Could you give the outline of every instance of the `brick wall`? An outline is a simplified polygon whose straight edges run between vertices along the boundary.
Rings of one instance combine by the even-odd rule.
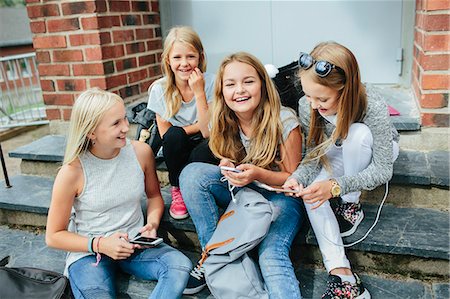
[[[160,68],[160,56],[162,52],[162,42],[158,4],[158,0],[136,1],[137,0],[117,1],[93,0],[89,1],[70,1],[26,0],[31,30],[33,34],[33,45],[36,51],[39,72],[48,119],[52,121],[64,121],[70,119],[71,107],[78,94],[89,87],[99,87],[116,93],[128,101],[144,96],[150,84],[161,75]]]
[[[412,77],[412,86],[416,97],[420,103],[422,115],[422,125],[426,126],[449,127],[449,121],[448,104],[450,85],[450,0],[416,0],[416,15],[414,33],[414,51]]]

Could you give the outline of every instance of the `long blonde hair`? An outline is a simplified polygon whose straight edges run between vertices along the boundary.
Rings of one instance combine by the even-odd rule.
[[[164,43],[164,49],[161,58],[162,59],[161,66],[162,72],[164,76],[163,80],[165,81],[164,95],[164,99],[166,103],[167,111],[165,117],[169,118],[177,114],[181,106],[182,101],[182,97],[175,83],[175,76],[171,69],[169,61],[169,55],[176,41],[188,45],[194,49],[199,53],[199,63],[198,67],[202,72],[206,72],[206,59],[201,41],[199,36],[192,28],[185,26],[178,26],[172,28],[169,32]]]
[[[121,97],[113,93],[102,90],[98,88],[93,88],[85,91],[77,98],[72,109],[68,135],[63,164],[68,164],[72,162],[83,152],[89,149],[91,142],[88,135],[95,130],[100,121],[106,112],[114,105],[119,102],[123,102]]]
[[[314,70],[314,66],[306,70],[300,69],[299,74],[300,79],[306,77],[316,83],[338,91],[338,102],[336,127],[331,137],[327,138],[324,131],[324,120],[317,110],[311,109],[310,130],[306,141],[307,147],[316,147],[307,156],[304,161],[314,160],[319,159],[325,166],[329,165],[325,155],[326,150],[330,145],[338,140],[346,138],[351,124],[362,121],[365,115],[367,107],[367,98],[364,86],[361,81],[360,73],[357,61],[353,53],[347,47],[331,41],[320,43],[316,46],[310,54],[316,61],[321,60],[327,61],[339,67],[343,70],[333,69],[330,74],[325,77],[321,77],[316,74]]]
[[[223,60],[220,66],[215,83],[215,95],[212,108],[212,124],[209,145],[214,155],[220,159],[225,158],[229,159],[234,163],[250,163],[263,168],[269,168],[276,160],[280,144],[282,143],[282,125],[280,119],[280,111],[281,107],[279,95],[273,83],[261,62],[251,54],[243,52],[238,52],[227,57]],[[253,67],[256,71],[261,81],[261,100],[254,113],[251,128],[253,133],[251,139],[249,149],[247,154],[241,141],[239,131],[239,122],[235,112],[228,107],[225,102],[222,91],[223,85],[223,77],[226,66],[233,62],[239,62],[247,64]]]

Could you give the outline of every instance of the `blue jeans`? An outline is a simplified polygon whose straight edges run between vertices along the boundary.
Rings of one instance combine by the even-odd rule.
[[[75,298],[93,298],[97,299],[116,298],[115,277],[118,270],[146,280],[157,280],[157,283],[149,298],[180,298],[187,282],[192,265],[190,261],[185,255],[173,248],[163,243],[156,247],[143,250],[138,250],[130,257],[124,260],[114,260],[104,254],[101,260],[97,267],[92,264],[96,262],[96,257],[92,255],[81,258],[69,266],[69,278]]]
[[[258,247],[259,263],[263,277],[269,293],[270,298],[278,298],[282,299],[291,298],[301,298],[299,286],[289,254],[290,248],[304,218],[304,209],[302,201],[297,199],[249,185],[253,189],[259,192],[268,200],[280,208],[280,214],[272,224],[267,235]],[[204,248],[213,234],[220,216],[218,206],[226,209],[231,199],[230,193],[228,189],[228,183],[220,181],[221,175],[219,167],[214,165],[202,163],[191,163],[185,167],[180,176],[180,186],[184,201],[196,228],[201,246]]]

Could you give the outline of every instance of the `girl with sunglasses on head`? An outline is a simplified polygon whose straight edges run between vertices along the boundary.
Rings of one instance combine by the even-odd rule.
[[[82,93],[75,102],[72,111],[63,165],[56,176],[48,216],[46,230],[46,244],[51,247],[68,251],[65,269],[75,298],[117,298],[115,280],[117,272],[121,271],[143,279],[158,281],[149,298],[180,298],[189,276],[192,265],[189,259],[177,250],[163,243],[154,248],[147,248],[130,242],[131,238],[139,234],[143,237],[155,238],[164,209],[164,205],[156,173],[155,163],[151,149],[147,144],[136,141],[131,141],[126,138],[129,127],[123,100],[116,94],[93,88]],[[143,195],[147,200],[147,208],[144,216],[141,206]]]
[[[342,237],[351,235],[364,217],[359,200],[361,190],[370,190],[389,181],[393,173],[393,164],[398,154],[398,134],[391,123],[387,106],[373,87],[365,86],[361,83],[359,68],[355,57],[349,49],[335,42],[325,42],[317,45],[310,54],[302,53],[299,58],[299,76],[305,96],[299,100],[299,117],[306,139],[306,156],[297,169],[285,183],[283,187],[296,190],[287,194],[303,198],[309,218],[320,248],[326,269],[330,274],[326,290],[322,298],[370,298],[370,294],[356,274],[352,273],[343,245]],[[332,197],[338,200],[334,212],[329,202]]]
[[[182,197],[179,186],[179,176],[181,171],[186,164],[193,160],[213,163],[217,162],[210,154],[203,136],[208,129],[209,117],[208,106],[212,98],[214,82],[214,76],[206,73],[206,58],[200,38],[194,30],[189,27],[184,26],[171,28],[165,40],[162,56],[161,66],[164,77],[154,82],[149,90],[148,108],[156,113],[156,118],[159,134],[162,139],[162,149],[169,175],[169,181],[172,187],[171,191],[172,201],[169,212],[173,219],[184,219],[189,216]]]
[[[209,145],[215,156],[221,159],[219,166],[236,167],[238,172],[222,170],[217,166],[204,163],[192,163],[186,166],[180,176],[180,184],[186,204],[197,231],[200,243],[203,249],[212,236],[219,219],[219,207],[226,208],[232,198],[226,181],[222,180],[223,176],[233,185],[239,187],[247,185],[261,194],[279,208],[280,214],[271,225],[268,234],[258,246],[259,264],[270,298],[301,298],[299,286],[289,255],[290,248],[303,220],[303,204],[297,200],[282,193],[271,192],[253,185],[254,180],[273,186],[280,186],[296,168],[301,158],[301,136],[298,120],[293,110],[281,107],[279,96],[274,85],[261,62],[256,57],[244,52],[239,52],[226,57],[220,65],[215,86],[215,97],[213,102]],[[201,290],[205,286],[204,269],[199,263],[191,273],[185,294],[192,294]]]

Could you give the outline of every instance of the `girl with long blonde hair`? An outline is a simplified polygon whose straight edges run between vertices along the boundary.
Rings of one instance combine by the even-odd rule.
[[[156,113],[156,118],[159,134],[162,140],[162,149],[169,174],[169,179],[171,186],[172,202],[168,213],[175,219],[183,219],[189,217],[179,187],[179,175],[184,166],[195,157],[202,161],[211,161],[209,156],[202,158],[203,153],[198,148],[205,143],[204,139],[208,134],[209,112],[209,104],[212,99],[214,76],[206,72],[206,56],[199,36],[191,27],[182,26],[172,28],[165,39],[163,52],[161,58],[161,66],[164,77],[154,82],[149,89],[148,108]]]
[[[147,144],[136,141],[131,141],[126,138],[129,126],[123,101],[118,95],[95,88],[83,92],[75,102],[72,112],[64,162],[55,179],[46,228],[46,242],[48,246],[68,251],[65,272],[68,276],[75,298],[117,298],[115,283],[116,271],[122,271],[147,280],[158,280],[157,284],[149,298],[180,298],[188,279],[191,268],[191,261],[180,252],[163,243],[154,248],[147,249],[131,242],[132,238],[139,234],[145,237],[155,238],[164,209],[151,148]],[[144,216],[141,206],[143,196],[147,197],[147,208]]]
[[[226,57],[220,65],[215,86],[215,95],[212,110],[209,146],[214,155],[220,159],[219,166],[203,163],[192,163],[186,166],[180,176],[180,184],[187,207],[196,228],[202,249],[207,244],[213,233],[219,218],[219,207],[226,208],[231,199],[227,183],[221,179],[223,175],[232,185],[239,187],[247,186],[254,189],[279,208],[280,214],[272,224],[266,237],[259,245],[259,264],[270,298],[300,298],[300,290],[289,255],[290,247],[303,219],[302,203],[281,193],[271,192],[254,183],[256,181],[272,186],[280,186],[296,168],[301,159],[301,137],[298,120],[294,111],[281,106],[279,96],[274,85],[260,61],[252,55],[244,52],[239,52]],[[205,286],[203,266],[199,265],[193,269],[184,294],[193,294]],[[224,166],[235,170],[220,170]]]
[[[322,298],[370,298],[370,294],[361,282],[360,278],[351,271],[350,263],[346,256],[342,238],[352,234],[364,217],[359,200],[362,189],[370,190],[389,181],[393,172],[393,162],[398,154],[397,133],[390,120],[387,106],[373,87],[362,85],[358,64],[354,54],[347,48],[335,42],[325,42],[317,45],[310,54],[301,53],[299,59],[299,76],[305,96],[299,100],[299,116],[303,131],[307,137],[306,144],[306,157],[283,186],[295,190],[287,194],[302,198],[322,254],[325,267],[330,274],[326,290]],[[329,200],[333,197],[337,199],[335,211],[331,207]]]

